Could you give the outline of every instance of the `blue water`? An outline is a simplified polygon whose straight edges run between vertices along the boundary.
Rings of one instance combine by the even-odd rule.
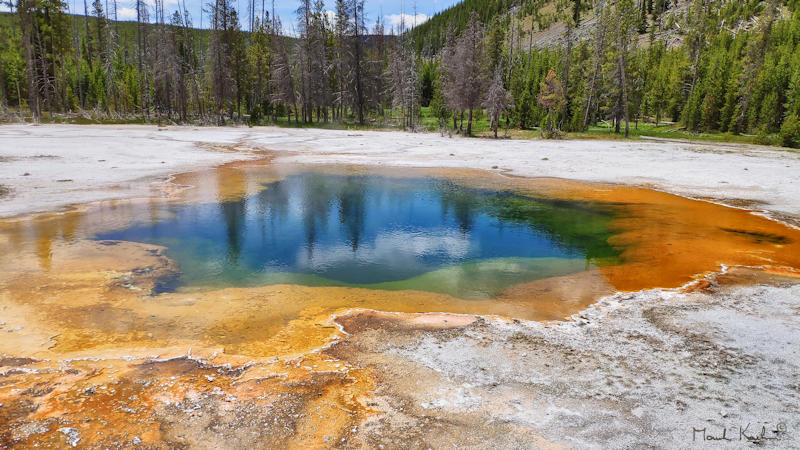
[[[466,298],[494,296],[511,284],[579,271],[614,260],[618,253],[606,243],[613,211],[601,205],[563,202],[525,197],[512,192],[471,189],[441,178],[397,178],[375,175],[334,175],[309,172],[291,175],[282,180],[264,185],[262,190],[241,200],[173,206],[164,219],[137,223],[128,228],[98,235],[97,239],[138,241],[166,246],[168,255],[180,264],[181,276],[162,286],[161,290],[196,287],[247,286],[281,283],[320,285],[350,285],[392,289],[417,289],[448,293]]]

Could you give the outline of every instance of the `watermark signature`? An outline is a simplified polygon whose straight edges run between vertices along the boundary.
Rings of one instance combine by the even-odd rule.
[[[787,425],[783,422],[779,422],[773,426],[768,424],[757,426],[750,423],[738,426],[738,434],[734,427],[730,428],[731,432],[729,434],[729,428],[714,429],[707,427],[700,428],[692,427],[692,441],[741,441],[755,443],[761,443],[772,440],[778,440],[788,432]]]

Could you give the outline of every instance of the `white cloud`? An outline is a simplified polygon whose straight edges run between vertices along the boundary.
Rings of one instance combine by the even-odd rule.
[[[412,14],[390,14],[386,16],[387,32],[389,31],[388,28],[393,28],[397,32],[401,32],[401,24],[404,20],[405,29],[409,29],[416,25],[420,25],[429,19],[429,16],[423,13],[417,13],[416,17]]]
[[[362,242],[354,256],[352,246],[345,244],[315,245],[310,260],[307,248],[297,249],[295,266],[317,270],[336,266],[345,262],[351,261],[355,258],[363,263],[372,264],[384,264],[389,261],[395,264],[411,267],[423,264],[419,261],[424,258],[438,255],[450,260],[459,260],[464,258],[468,255],[472,245],[468,235],[464,235],[454,230],[432,230],[425,233],[419,232],[410,232],[398,230],[378,233],[373,242]]]
[[[135,2],[132,2],[130,7],[118,6],[117,13],[117,19],[122,21],[135,20],[137,15],[136,12]],[[180,9],[180,4],[178,0],[164,0],[163,5],[166,18],[164,19],[169,21],[168,17],[176,10]],[[144,4],[150,9],[149,14],[150,12],[151,22],[154,18],[154,13],[152,9],[155,7],[155,0],[143,0]],[[110,17],[113,18],[113,6],[112,9],[108,12]]]
[[[136,20],[136,8],[123,7],[118,9],[117,14],[118,20]]]

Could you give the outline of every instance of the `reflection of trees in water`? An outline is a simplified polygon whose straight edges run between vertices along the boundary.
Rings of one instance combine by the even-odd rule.
[[[480,194],[476,191],[464,188],[451,181],[447,180],[435,184],[437,190],[439,191],[441,203],[442,217],[446,218],[452,209],[453,216],[457,223],[462,234],[466,234],[471,231],[474,223],[474,216],[480,212],[481,203],[480,200]]]
[[[338,191],[339,216],[340,222],[344,229],[354,254],[358,249],[361,234],[365,229],[367,179],[363,176],[347,176],[343,181],[341,186]]]
[[[468,188],[446,180],[433,184],[440,195],[443,219],[452,213],[462,233],[466,234],[472,229],[476,214],[485,214],[498,220],[500,224],[511,223],[525,226],[536,232],[546,235],[552,243],[568,251],[577,251],[584,254],[587,259],[600,258],[617,258],[619,253],[608,244],[607,240],[611,235],[608,225],[614,214],[612,208],[592,203],[528,197],[505,191],[494,191]]]
[[[246,199],[241,199],[235,201],[221,202],[220,207],[221,213],[226,227],[227,247],[227,258],[232,262],[238,262],[241,251],[241,242],[245,226]]]
[[[258,209],[258,213],[263,217],[267,218],[274,222],[275,218],[285,218],[288,213],[289,200],[290,196],[289,188],[286,180],[282,180],[264,185],[264,188],[256,196],[255,202]]]
[[[302,219],[309,260],[313,255],[313,249],[317,236],[318,228],[324,228],[327,224],[331,205],[335,190],[330,188],[326,182],[329,177],[318,174],[308,174],[304,179],[302,198]]]
[[[578,251],[584,254],[587,260],[598,258],[619,258],[619,253],[607,242],[612,234],[609,228],[609,222],[614,218],[615,212],[611,206],[585,202],[526,197],[508,192],[497,192],[490,196],[485,196],[485,210],[487,214],[501,221],[520,224],[547,236],[554,245],[558,245],[567,250]]]
[[[612,235],[607,226],[615,213],[614,205],[600,205],[591,203],[528,197],[511,192],[468,188],[449,180],[393,179],[361,175],[340,176],[309,173],[288,176],[282,180],[267,184],[248,204],[258,210],[263,243],[278,248],[281,241],[287,239],[286,232],[302,232],[309,261],[314,255],[315,245],[325,234],[332,213],[338,213],[340,238],[348,243],[354,253],[362,246],[365,233],[375,231],[366,229],[369,215],[368,206],[374,204],[378,215],[383,211],[382,203],[389,202],[392,210],[402,214],[413,212],[415,195],[432,193],[434,202],[438,200],[443,223],[454,223],[463,235],[472,233],[480,214],[497,220],[496,226],[507,224],[522,226],[547,237],[552,243],[568,252],[585,255],[587,259],[618,257],[618,252],[608,244],[607,239]],[[236,261],[241,250],[247,205],[244,201],[223,203],[222,213],[227,229],[229,259]],[[291,205],[295,198],[299,203],[299,217],[293,215]],[[298,230],[286,229],[287,223],[299,218]]]
[[[231,262],[238,263],[241,252],[241,243],[245,226],[246,198],[239,196],[234,200],[225,193],[230,192],[246,192],[246,177],[244,173],[240,171],[231,171],[221,170],[217,172],[217,196],[220,207],[222,217],[226,227],[227,249],[227,257]],[[230,187],[226,190],[222,187]]]
[[[262,242],[264,245],[268,242],[274,246],[277,240],[285,238],[284,236],[279,236],[275,234],[277,228],[276,223],[280,221],[285,221],[288,216],[290,195],[289,188],[285,180],[281,180],[269,184],[265,184],[263,189],[257,193],[254,201],[260,221],[259,220]]]
[[[293,195],[301,200],[301,212],[300,219],[309,259],[313,256],[314,246],[320,234],[328,224],[334,203],[338,204],[338,213],[343,232],[354,252],[361,243],[361,236],[365,228],[368,177],[356,175],[350,176],[335,176],[320,174],[309,173],[289,176],[284,179],[264,185],[264,189],[257,194],[255,201],[259,214],[262,218],[262,236],[266,242],[267,225],[272,233],[271,242],[282,237],[274,235],[275,230],[280,228],[277,223],[286,220],[290,213],[289,206]]]

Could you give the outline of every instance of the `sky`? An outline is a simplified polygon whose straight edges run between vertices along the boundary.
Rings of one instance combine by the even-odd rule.
[[[389,33],[392,27],[397,31],[404,13],[408,28],[414,23],[415,0],[365,0],[365,10],[368,27],[371,27],[380,16],[384,18],[386,32]],[[165,10],[168,14],[178,9],[179,1],[186,4],[192,19],[193,26],[206,28],[208,23],[207,15],[203,14],[202,10],[207,4],[209,0],[164,0]],[[459,2],[459,0],[416,0],[416,22],[418,26],[434,14]],[[297,8],[299,0],[275,0],[275,9],[284,26],[284,31],[288,34],[294,34],[293,25],[297,22],[294,12]],[[135,0],[117,0],[117,17],[121,20],[136,20]],[[245,27],[249,22],[247,14],[248,0],[232,0],[238,11]],[[83,14],[83,1],[77,0],[65,0],[72,13]],[[334,0],[325,0],[325,9],[334,10]],[[272,0],[264,0],[266,9],[271,9]],[[143,0],[152,6],[155,0]],[[7,11],[7,7],[0,5],[0,10]],[[113,0],[106,0],[107,4],[111,5]],[[256,1],[260,10],[260,0]]]

